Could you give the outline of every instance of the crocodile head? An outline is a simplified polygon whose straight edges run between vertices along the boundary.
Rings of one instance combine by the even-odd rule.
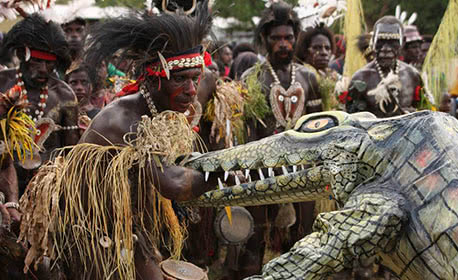
[[[236,181],[235,185],[207,192],[198,199],[185,203],[198,206],[224,206],[233,205],[248,206],[314,200],[332,197],[342,204],[346,202],[351,192],[362,183],[389,176],[397,157],[401,154],[403,148],[396,144],[407,132],[412,133],[416,127],[422,128],[413,121],[422,116],[429,116],[434,113],[426,112],[413,113],[405,116],[385,119],[376,119],[374,115],[366,112],[353,114],[337,111],[331,111],[306,115],[299,119],[293,129],[250,143],[223,150],[207,153],[192,159],[186,165],[191,168],[205,172],[207,178],[211,172],[227,172],[240,170],[239,174],[250,175],[260,180]]]

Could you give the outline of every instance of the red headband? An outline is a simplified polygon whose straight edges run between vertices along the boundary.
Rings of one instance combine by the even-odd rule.
[[[57,56],[54,54],[42,51],[31,49],[30,52],[30,56],[36,58],[44,60],[52,61],[56,61],[57,60]]]
[[[185,68],[195,68],[200,67],[204,65],[207,66],[212,64],[211,55],[206,51],[203,56],[199,53],[194,53],[176,56],[177,57],[171,57],[166,59],[167,64],[169,71],[177,70]],[[166,72],[163,68],[161,62],[155,62],[145,68],[146,73],[138,78],[136,82],[128,85],[124,87],[121,91],[116,94],[117,97],[123,96],[131,94],[138,92],[140,82],[144,80],[145,76],[149,76],[166,77]]]

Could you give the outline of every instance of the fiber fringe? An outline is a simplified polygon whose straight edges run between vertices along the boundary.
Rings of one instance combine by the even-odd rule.
[[[140,246],[141,252],[151,257],[160,248],[167,248],[173,258],[179,258],[186,233],[184,224],[179,221],[172,207],[171,201],[161,196],[156,187],[152,185],[153,171],[150,164],[152,163],[161,168],[161,164],[171,165],[181,155],[191,153],[196,136],[188,124],[185,115],[168,111],[162,113],[151,119],[145,116],[140,121],[135,135],[129,134],[125,136],[126,146],[103,146],[92,144],[77,144],[65,156],[63,150],[54,161],[44,165],[30,183],[20,202],[23,218],[19,240],[31,244],[26,258],[24,271],[28,271],[31,264],[37,266],[45,256],[50,257],[57,264],[65,264],[68,271],[79,279],[135,279],[134,246]]]

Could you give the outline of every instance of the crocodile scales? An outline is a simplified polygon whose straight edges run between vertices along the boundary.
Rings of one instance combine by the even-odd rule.
[[[245,183],[206,193],[187,204],[207,207],[233,205],[247,206],[321,199],[333,196],[341,207],[336,211],[319,214],[314,224],[314,232],[296,243],[290,251],[272,260],[264,266],[262,274],[249,279],[324,279],[331,274],[360,264],[367,265],[377,257],[382,258],[382,263],[401,279],[458,279],[458,121],[443,113],[424,111],[387,119],[377,119],[369,112],[350,114],[335,111],[312,114],[302,117],[291,130],[240,146],[204,154],[190,160],[186,166],[205,172],[213,172],[263,169],[265,174],[273,175],[263,180]],[[287,169],[281,166],[297,166]]]

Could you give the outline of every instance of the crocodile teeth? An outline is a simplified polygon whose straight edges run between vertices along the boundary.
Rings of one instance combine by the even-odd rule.
[[[224,181],[226,182],[229,175],[229,172],[227,171],[225,171],[224,176]]]
[[[248,179],[250,171],[251,170],[247,169],[245,171],[245,178]]]
[[[302,170],[305,170],[305,167],[302,163],[300,166]]]
[[[271,177],[275,177],[275,175],[273,169],[274,168],[268,168],[268,176]]]
[[[251,175],[248,175],[248,179],[247,177],[248,181],[248,182],[252,182]]]
[[[258,169],[259,176],[261,180],[265,180],[264,174],[263,173],[261,169]]]
[[[285,166],[282,166],[283,175],[288,175],[289,174]]]
[[[292,170],[293,168],[293,173],[297,172],[297,166],[295,165],[293,165]]]
[[[241,183],[239,178],[236,174],[236,176],[233,177],[235,177],[235,181],[236,185],[240,185]]]
[[[218,179],[218,183],[219,189],[223,189],[224,187],[219,177]]]
[[[209,177],[210,172],[206,171],[205,174],[205,182],[207,182]]]

